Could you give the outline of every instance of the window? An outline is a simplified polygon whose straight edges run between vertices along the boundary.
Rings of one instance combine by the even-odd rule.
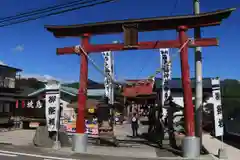
[[[4,106],[4,111],[5,113],[9,113],[10,111],[10,104],[9,103],[5,103]]]
[[[4,106],[3,102],[0,102],[0,113],[4,112],[3,111],[3,104]]]
[[[9,78],[9,88],[15,88],[15,79],[11,78],[10,80]]]
[[[9,88],[15,88],[15,79],[13,78],[5,77],[4,82],[4,87]]]
[[[0,113],[7,113],[11,112],[10,107],[10,103],[0,102]]]
[[[3,87],[4,85],[4,79],[1,75],[0,77],[0,87]]]

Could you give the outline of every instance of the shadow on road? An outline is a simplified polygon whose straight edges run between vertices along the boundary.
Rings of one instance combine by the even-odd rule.
[[[163,145],[161,146],[159,142],[160,140],[159,141],[159,136],[155,134],[151,134],[151,135],[147,133],[143,133],[141,136],[141,138],[146,139],[149,144],[147,145],[151,145],[150,144],[155,146],[157,150],[156,149],[157,154],[161,154],[162,157],[163,151],[168,152],[173,154],[170,155],[175,156],[181,156],[182,154],[182,153],[180,145],[177,146],[173,148],[174,147],[171,147],[168,139],[164,139],[163,141]],[[180,144],[180,140],[178,140],[177,144]],[[168,154],[167,156],[169,156]]]
[[[240,149],[240,140],[239,136],[231,135],[226,135],[223,137],[223,141],[224,143],[229,145],[238,149]],[[221,141],[221,137],[220,137],[216,139],[220,140],[218,141]]]

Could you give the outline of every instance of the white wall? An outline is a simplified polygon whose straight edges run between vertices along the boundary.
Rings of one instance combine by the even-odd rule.
[[[0,86],[2,86],[2,88],[4,84],[4,87],[14,88],[15,88],[15,81],[16,73],[17,72],[6,69],[1,69],[0,67]]]
[[[69,103],[61,99],[60,102],[61,103],[62,103],[63,110],[62,111],[61,117],[62,119],[66,119],[75,120],[76,116],[76,115],[73,108],[68,108],[67,106]]]
[[[182,106],[184,109],[183,95],[180,93],[172,93],[173,99],[174,102],[180,106]],[[174,124],[175,123],[179,122],[183,115],[183,111],[177,111],[179,112],[175,112],[174,115],[176,116],[173,120]],[[215,103],[215,99],[212,97],[210,97],[208,101],[207,102],[207,103],[211,103],[213,104]],[[163,117],[166,117],[167,113],[167,109],[163,109]],[[195,98],[196,97],[191,98],[194,100]],[[177,130],[176,127],[175,129]],[[203,109],[204,111],[204,108]]]

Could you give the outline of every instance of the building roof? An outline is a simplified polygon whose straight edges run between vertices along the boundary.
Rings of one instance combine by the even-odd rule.
[[[23,70],[18,68],[12,67],[11,67],[7,65],[0,64],[0,68],[5,69],[12,70],[17,72],[21,72]]]
[[[137,85],[127,85],[123,88],[123,92],[122,95],[126,97],[133,97],[142,96],[140,95],[148,96],[156,93],[153,92],[154,81],[150,81],[152,82],[144,83],[137,83]],[[132,82],[138,82],[140,81],[134,80],[129,80]]]
[[[20,91],[21,90],[17,95],[19,97],[28,97],[28,95],[36,91],[36,89],[28,87],[27,87],[23,86],[25,87],[20,87]]]
[[[69,25],[62,26],[48,25],[45,26],[46,29],[54,34],[54,36],[59,37],[76,36],[78,37],[86,33],[95,35],[100,34],[104,34],[119,33],[123,32],[123,25],[131,25],[136,24],[139,32],[145,31],[164,30],[176,29],[179,25],[185,25],[189,28],[202,27],[210,26],[219,25],[223,19],[228,18],[230,15],[237,8],[229,8],[231,9],[219,10],[212,12],[203,13],[196,15],[188,15],[174,16],[156,17],[137,19],[130,19],[113,21],[99,22],[91,23],[87,24]]]
[[[90,96],[96,97],[99,96],[104,96],[105,92],[105,90],[103,89],[88,89],[87,95]],[[63,92],[73,96],[76,96],[78,93],[78,89],[64,86],[61,86],[61,92]],[[41,88],[41,89],[35,91],[29,94],[28,96],[33,96],[45,91],[47,90],[45,88]]]
[[[169,84],[171,89],[182,89],[182,82],[180,78],[172,78],[174,79],[170,80]],[[211,78],[203,78],[203,88],[208,89],[212,89],[212,87]],[[155,90],[162,89],[162,79],[160,78],[156,78],[155,81],[154,88],[157,89]],[[195,79],[191,79],[191,87],[194,88],[195,88]]]

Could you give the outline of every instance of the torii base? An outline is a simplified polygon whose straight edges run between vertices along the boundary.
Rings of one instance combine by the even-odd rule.
[[[221,159],[225,160],[228,159],[227,152],[225,148],[220,148],[218,151],[218,158]]]
[[[191,136],[191,137],[189,136],[188,138],[188,136],[184,138],[182,142],[182,146],[183,156],[185,158],[196,158],[200,157],[200,138],[198,137]]]
[[[73,151],[77,153],[82,153],[87,152],[87,151],[88,135],[83,133],[75,133],[72,138],[72,151]]]

